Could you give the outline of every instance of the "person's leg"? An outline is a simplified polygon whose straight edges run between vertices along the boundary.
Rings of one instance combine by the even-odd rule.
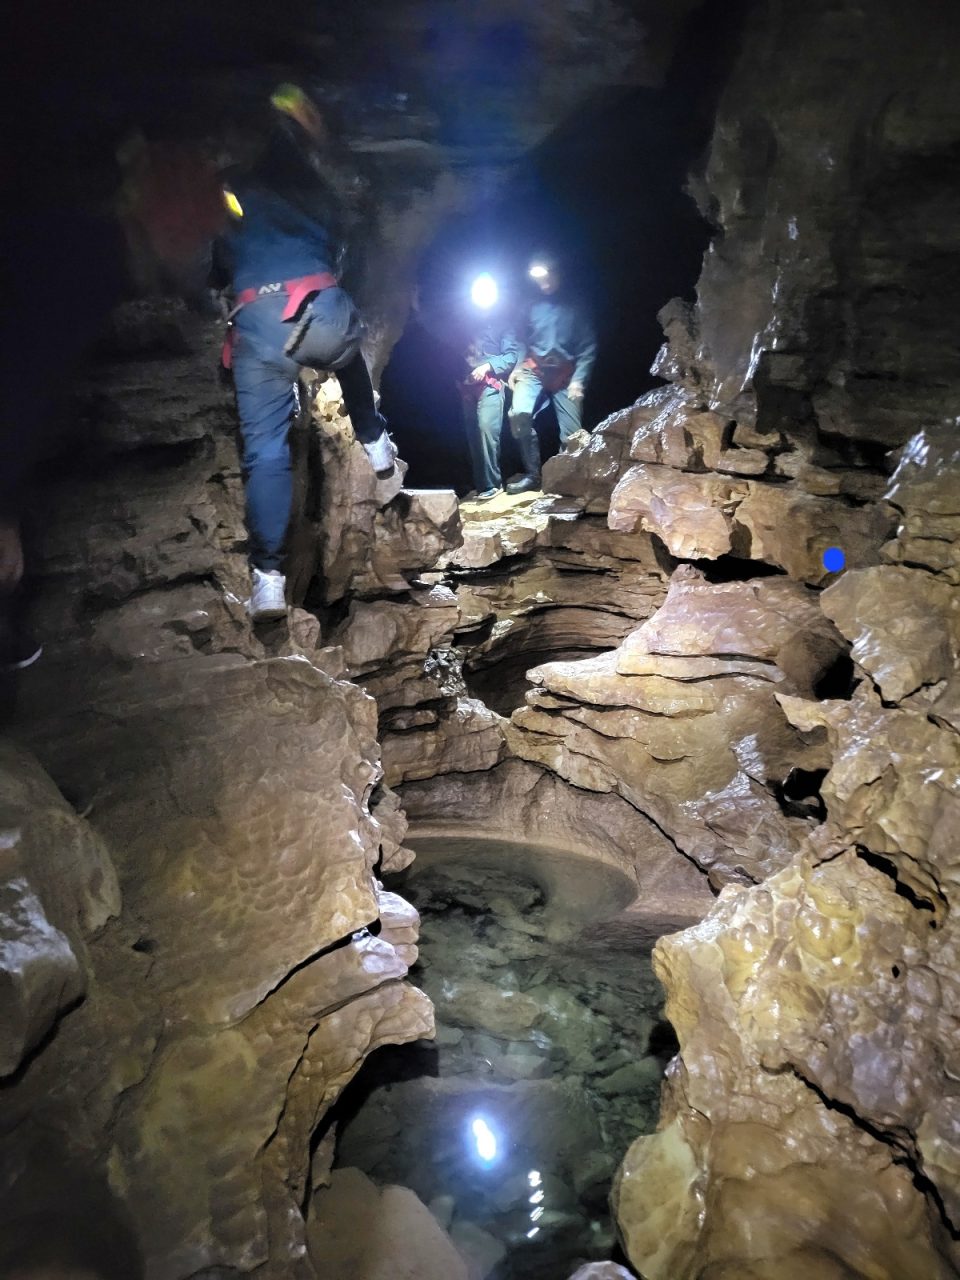
[[[338,378],[355,436],[362,445],[375,472],[384,476],[392,471],[397,456],[396,447],[387,433],[387,423],[376,407],[369,371],[360,350],[363,328],[359,314],[349,294],[338,287],[320,291],[309,303],[308,323],[293,355],[298,365],[319,370],[333,370]]]
[[[523,469],[521,477],[507,486],[507,492],[512,494],[539,488],[541,463],[539,441],[533,425],[533,419],[542,401],[544,392],[541,380],[531,369],[521,369],[515,381],[512,403],[509,418],[511,432],[517,443]]]
[[[286,535],[292,508],[292,478],[289,432],[296,407],[296,366],[282,357],[270,358],[270,353],[241,332],[234,348],[233,369],[243,445],[242,462],[246,502],[246,516],[252,566],[265,572],[282,570]]]
[[[559,432],[561,449],[571,436],[581,429],[582,419],[582,400],[570,398],[565,391],[561,390],[554,395],[553,401]]]
[[[473,415],[472,430],[467,430],[470,442],[475,484],[478,494],[500,489],[502,482],[499,458],[499,448],[505,396],[504,391],[491,387],[485,387],[477,401]]]
[[[376,408],[371,380],[367,366],[362,354],[357,353],[347,364],[335,371],[343,394],[345,406],[357,439],[363,444],[373,443],[387,429],[386,421]]]

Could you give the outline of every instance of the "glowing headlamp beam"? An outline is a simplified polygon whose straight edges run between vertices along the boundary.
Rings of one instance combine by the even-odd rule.
[[[529,269],[529,276],[533,279],[537,280],[546,278],[549,274],[549,268],[545,265],[541,263],[533,263]]]
[[[471,301],[478,307],[485,310],[489,309],[496,305],[499,295],[499,290],[496,280],[488,273],[483,273],[474,280],[471,289]]]

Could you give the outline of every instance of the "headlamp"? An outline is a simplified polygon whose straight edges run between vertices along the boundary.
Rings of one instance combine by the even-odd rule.
[[[306,95],[297,85],[287,82],[278,86],[271,95],[270,102],[276,109],[290,115],[295,115],[309,105]]]
[[[544,263],[534,262],[529,269],[529,276],[535,280],[540,280],[546,278],[549,274],[549,269]]]
[[[224,186],[222,193],[225,206],[229,213],[234,217],[239,219],[243,217],[243,210],[239,201],[233,191]]]
[[[472,284],[470,294],[473,304],[483,310],[488,310],[495,306],[499,297],[499,288],[495,279],[488,273],[483,273],[476,278]]]

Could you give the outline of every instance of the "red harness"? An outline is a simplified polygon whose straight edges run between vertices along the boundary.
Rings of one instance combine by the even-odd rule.
[[[540,379],[547,393],[553,394],[566,389],[572,379],[575,368],[575,362],[552,355],[541,357],[531,354],[522,363],[521,367],[533,371]]]
[[[294,319],[309,296],[338,285],[338,279],[329,272],[322,272],[290,280],[249,288],[237,294],[229,319],[227,332],[221,354],[222,367],[229,370],[232,366],[232,356],[235,333],[232,323],[233,318],[244,306],[261,299],[286,294],[287,301],[281,316],[282,322]]]

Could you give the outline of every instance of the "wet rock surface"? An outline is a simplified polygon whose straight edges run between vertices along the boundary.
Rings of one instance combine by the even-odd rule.
[[[590,501],[620,527],[647,529],[690,554],[762,560],[823,591],[818,604],[848,645],[853,668],[801,679],[796,694],[774,684],[773,696],[795,729],[828,734],[805,785],[820,798],[795,846],[762,868],[762,884],[726,887],[702,924],[658,942],[653,955],[681,1050],[668,1072],[659,1131],[634,1143],[621,1167],[614,1196],[621,1237],[634,1266],[650,1280],[795,1276],[946,1277],[958,1274],[952,1087],[938,1073],[957,1053],[952,1025],[954,857],[950,850],[957,819],[955,508],[959,482],[954,442],[955,352],[946,350],[937,321],[926,322],[892,299],[926,279],[926,238],[905,231],[921,210],[940,226],[960,109],[932,37],[911,38],[903,14],[881,5],[866,29],[861,14],[825,5],[797,12],[774,3],[753,30],[721,111],[702,192],[725,231],[705,260],[696,307],[675,303],[663,313],[669,340],[657,368],[675,382],[597,432],[589,450]],[[855,47],[861,69],[817,124],[807,112],[811,84],[833,74],[816,48]],[[602,784],[625,776],[620,764],[595,773],[596,744],[576,729],[552,758]],[[782,74],[760,83],[749,61],[770,39],[783,52]],[[930,230],[948,276],[957,263],[957,235]],[[547,725],[568,693],[546,667]],[[831,545],[844,551],[846,570],[831,579],[821,555]],[[575,499],[578,469],[567,461],[556,489]],[[670,495],[696,494],[686,529]],[[565,673],[580,703],[591,681]],[[704,493],[712,509],[703,533],[697,523]],[[943,275],[923,302],[937,310]],[[749,179],[748,153],[765,156]],[[606,691],[613,673],[603,669],[594,679]],[[757,645],[727,661],[756,660]],[[718,634],[706,609],[702,634]]]
[[[136,303],[78,389],[72,466],[51,469],[35,505],[36,627],[45,658],[23,675],[18,744],[0,751],[0,1196],[22,1177],[53,1177],[48,1145],[129,1206],[154,1280],[248,1275],[313,1280],[331,1259],[330,1230],[373,1216],[380,1230],[339,1242],[347,1271],[483,1276],[617,1274],[606,1197],[616,1162],[616,1229],[634,1268],[650,1280],[928,1279],[960,1275],[954,913],[960,729],[956,285],[957,15],[951,7],[764,2],[754,8],[695,197],[717,230],[693,301],[668,303],[656,371],[667,381],[545,464],[545,493],[479,507],[375,478],[350,434],[334,378],[314,379],[294,437],[298,483],[290,623],[251,630],[233,407],[213,380],[218,334],[177,304]],[[596,4],[524,18],[523,32],[563,70],[540,85],[504,85],[479,147],[462,129],[477,102],[465,55],[499,15],[467,15],[441,40],[413,2],[376,12],[400,52],[368,102],[364,42],[331,19],[330,46],[349,51],[324,101],[352,103],[353,175],[363,168],[369,254],[354,276],[378,366],[407,315],[413,250],[456,203],[503,180],[505,165],[570,106],[571,87],[655,79],[681,15]],[[544,916],[544,883],[468,860],[463,884],[427,883],[423,995],[404,980],[419,946],[416,910],[377,879],[410,864],[402,799],[421,833],[450,840],[453,830],[591,853],[583,899],[615,875],[641,897],[583,935]],[[330,1167],[332,1130],[309,1152],[318,1125],[373,1048],[429,1035],[432,997],[442,1013],[440,1038],[382,1066],[397,1073],[376,1106],[343,1126],[342,1155],[372,1167],[386,1191]],[[511,1176],[463,1165],[478,1105],[509,1126]],[[660,1104],[659,979],[679,1045]],[[649,970],[642,950],[662,928],[685,930],[659,941]],[[842,575],[823,561],[829,547],[844,554]]]
[[[776,794],[793,768],[817,769],[826,762],[823,739],[813,731],[798,736],[781,711],[775,693],[811,688],[841,652],[841,640],[804,587],[778,579],[712,585],[690,567],[676,572],[664,607],[610,653],[578,662],[549,664],[530,673],[534,686],[526,707],[513,714],[507,739],[514,754],[554,770],[578,787],[599,792],[615,792],[651,818],[683,852],[707,871],[716,887],[730,880],[759,879],[796,853],[811,820],[784,810]]]
[[[39,1148],[54,1136],[91,1185],[109,1185],[126,1205],[153,1277],[177,1279],[209,1269],[311,1277],[301,1206],[308,1175],[310,1133],[371,1049],[432,1032],[430,1001],[403,980],[416,955],[417,912],[380,886],[375,871],[405,863],[403,814],[382,781],[375,702],[347,679],[347,653],[323,642],[321,619],[294,607],[288,622],[253,630],[243,603],[248,588],[233,410],[211,375],[216,334],[180,307],[138,304],[116,319],[129,341],[93,368],[80,402],[87,405],[89,472],[49,486],[42,499],[42,533],[30,560],[38,585],[31,626],[44,645],[43,659],[23,673],[15,735],[37,754],[3,745],[4,910],[2,1010],[5,1072],[16,1072],[2,1099],[0,1185],[4,1196],[25,1168],[43,1194]],[[295,444],[302,523],[295,538],[292,579],[307,593],[330,540],[322,525],[310,535],[311,488],[319,482],[309,454],[327,451],[322,483],[357,512],[352,528],[380,541],[383,559],[368,561],[357,532],[336,565],[366,564],[385,597],[411,592],[416,539],[423,534],[423,566],[449,535],[430,519],[412,520],[397,543],[376,522],[406,497],[376,480],[328,394],[325,411],[300,424]],[[349,659],[361,668],[370,643],[360,622]]]

